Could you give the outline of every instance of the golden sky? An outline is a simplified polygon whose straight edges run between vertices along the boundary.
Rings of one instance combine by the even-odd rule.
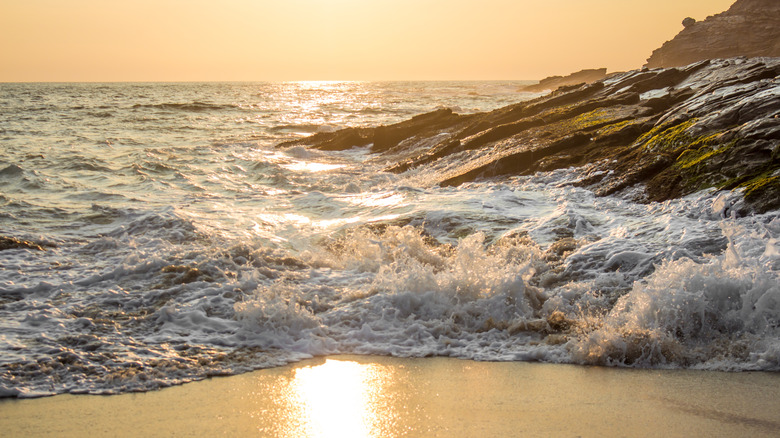
[[[279,0],[0,0],[0,81],[252,81],[275,80],[473,80],[536,79],[555,74],[565,74],[585,68],[607,67],[611,71],[639,68],[653,50],[682,30],[681,20],[689,15],[699,20],[727,9],[735,0]]]

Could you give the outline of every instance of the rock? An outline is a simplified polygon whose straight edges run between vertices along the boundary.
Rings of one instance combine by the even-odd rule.
[[[392,125],[382,126],[374,130],[372,152],[379,152],[386,151],[396,146],[403,140],[416,136],[432,132],[443,126],[448,126],[459,121],[461,117],[453,113],[451,109],[445,108],[428,113],[416,116],[409,120]]]
[[[695,62],[708,59],[727,58],[738,56],[755,57],[780,57],[780,0],[739,0],[728,10],[699,22],[687,17],[683,22],[684,28],[679,34],[652,53],[645,66],[650,68],[683,66]]]
[[[640,202],[669,200],[711,187],[721,190],[744,190],[745,202],[741,214],[780,208],[780,58],[734,58],[699,62],[679,68],[636,70],[611,76],[590,84],[561,88],[547,95],[485,113],[458,116],[447,110],[426,114],[401,123],[361,131],[360,138],[373,140],[372,153],[388,163],[387,170],[393,172],[430,168],[426,181],[430,184],[456,185],[482,178],[498,178],[570,167],[588,166],[591,174],[576,184],[604,197],[632,186],[641,187]],[[297,142],[316,148],[323,148],[348,135],[337,133],[319,134]]]
[[[169,265],[162,268],[161,271],[165,276],[165,280],[162,285],[166,287],[171,285],[191,283],[197,281],[213,281],[213,278],[212,278],[199,269],[191,266],[173,265]]]
[[[576,325],[576,321],[574,321],[568,318],[560,311],[555,311],[546,319],[550,329],[554,332],[563,332],[568,331],[571,327]]]
[[[409,120],[372,129],[356,128],[347,128],[329,133],[319,133],[309,137],[281,143],[277,147],[287,147],[301,145],[308,145],[320,150],[327,150],[331,151],[344,150],[372,144],[371,152],[382,152],[397,146],[399,142],[420,135],[424,135],[444,126],[448,126],[459,121],[462,117],[457,114],[453,113],[451,109],[443,108],[432,112],[416,116]]]
[[[538,92],[548,90],[554,90],[564,86],[576,85],[586,83],[591,83],[604,78],[607,76],[607,68],[600,68],[598,69],[588,69],[573,73],[567,76],[553,76],[543,79],[537,84],[522,87],[517,91],[524,92]]]
[[[12,237],[0,236],[0,250],[17,249],[21,248],[26,249],[32,249],[42,251],[45,249],[39,244],[34,242],[23,240],[18,239]]]
[[[304,139],[288,141],[280,144],[279,147],[286,147],[300,145],[317,144],[317,149],[331,151],[347,150],[356,147],[361,147],[370,144],[372,140],[369,135],[369,131],[359,128],[345,128],[335,132],[323,133],[318,133]]]

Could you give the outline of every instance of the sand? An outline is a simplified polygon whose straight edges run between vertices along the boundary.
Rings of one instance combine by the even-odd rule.
[[[163,436],[396,437],[400,436],[453,437],[559,436],[563,437],[642,436],[675,437],[780,436],[780,373],[733,373],[615,369],[531,363],[491,363],[442,358],[404,359],[381,357],[339,356],[310,360],[288,366],[235,376],[210,379],[152,392],[112,396],[66,395],[35,399],[0,401],[0,426],[3,436]]]

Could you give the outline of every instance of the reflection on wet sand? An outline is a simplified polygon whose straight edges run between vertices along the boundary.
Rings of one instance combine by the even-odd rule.
[[[285,436],[294,437],[306,436],[317,437],[355,437],[386,436],[381,432],[392,428],[394,412],[385,405],[386,396],[383,392],[392,377],[392,369],[375,364],[360,364],[356,362],[328,359],[323,364],[296,369],[286,394],[287,409],[284,413],[290,417],[286,423],[290,426],[285,432]]]

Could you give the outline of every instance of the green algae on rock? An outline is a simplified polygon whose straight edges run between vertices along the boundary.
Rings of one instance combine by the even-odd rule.
[[[734,58],[699,62],[679,68],[637,70],[614,75],[590,84],[563,87],[547,95],[485,113],[459,115],[447,110],[439,110],[397,124],[373,128],[361,128],[358,142],[353,128],[314,136],[281,145],[298,144],[328,150],[370,145],[377,158],[388,160],[386,170],[398,173],[436,164],[438,170],[429,184],[456,185],[477,179],[521,175],[570,167],[594,166],[593,176],[578,183],[600,195],[614,194],[629,187],[639,187],[643,194],[634,198],[639,201],[664,201],[711,187],[720,190],[744,190],[746,204],[739,213],[761,212],[780,207],[780,80],[780,58]]]

